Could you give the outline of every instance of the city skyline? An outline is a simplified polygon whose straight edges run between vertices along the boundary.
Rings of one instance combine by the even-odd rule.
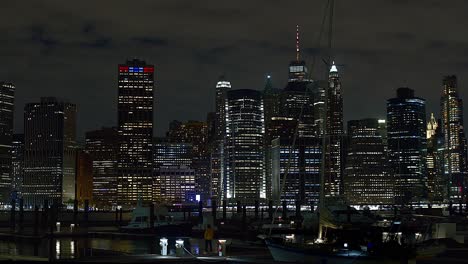
[[[233,89],[263,89],[266,74],[271,74],[274,87],[281,87],[287,78],[287,64],[295,55],[295,27],[300,24],[302,53],[309,66],[312,52],[321,52],[314,44],[318,32],[323,3],[308,3],[300,10],[283,3],[266,4],[260,1],[247,8],[241,8],[235,3],[222,7],[209,1],[204,5],[193,7],[200,11],[195,17],[205,14],[211,15],[192,24],[190,18],[194,18],[192,12],[182,11],[179,20],[170,19],[186,2],[160,4],[144,2],[138,8],[142,15],[134,22],[128,22],[120,16],[127,5],[115,2],[117,12],[106,14],[92,11],[104,7],[98,6],[89,11],[77,3],[76,9],[83,11],[70,18],[67,14],[74,11],[62,5],[50,6],[51,1],[31,5],[20,12],[28,14],[37,11],[51,19],[45,20],[32,14],[20,24],[14,17],[0,26],[9,37],[1,44],[7,66],[0,69],[0,79],[15,84],[17,90],[15,116],[15,133],[22,132],[22,108],[26,103],[36,101],[42,96],[53,96],[67,99],[78,105],[78,137],[82,142],[85,132],[116,124],[115,65],[134,55],[156,66],[157,82],[154,123],[155,135],[163,135],[171,120],[205,120],[206,113],[214,109],[213,86],[223,72],[231,82]],[[463,55],[465,39],[457,33],[464,23],[443,24],[429,18],[446,13],[462,21],[466,20],[462,15],[465,3],[457,1],[446,7],[442,1],[420,2],[391,1],[371,2],[358,9],[343,1],[336,4],[334,46],[335,56],[343,81],[345,121],[369,117],[380,118],[385,116],[385,100],[391,97],[395,88],[407,86],[415,90],[419,96],[426,99],[428,112],[438,108],[440,93],[440,78],[453,73],[458,76],[461,98],[465,99],[463,88],[468,78]],[[314,80],[325,70],[324,64],[312,68]],[[279,16],[280,12],[289,15],[279,24],[267,19]],[[265,8],[267,16],[260,21],[255,16],[259,7]],[[359,98],[371,94],[376,100],[363,105]],[[17,7],[7,4],[6,10],[15,15]],[[166,21],[176,21],[169,27],[157,26]],[[415,9],[424,12],[427,16],[413,16]],[[353,39],[346,31],[359,27],[359,34],[353,29]],[[398,22],[392,11],[399,10]],[[376,19],[383,23],[367,23]],[[137,24],[152,25],[137,28]],[[196,96],[202,100],[190,100]],[[179,74],[182,67],[184,75]],[[227,12],[231,15],[222,17]]]

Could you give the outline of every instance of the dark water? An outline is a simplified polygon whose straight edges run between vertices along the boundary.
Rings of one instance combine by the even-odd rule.
[[[77,239],[65,238],[57,239],[20,240],[12,241],[0,241],[0,255],[20,256],[34,256],[47,258],[51,256],[56,259],[77,259],[92,256],[113,256],[124,255],[147,254],[160,254],[159,238],[149,239],[116,239],[94,238],[81,238]],[[191,250],[194,255],[200,254],[200,242],[198,239],[184,238],[184,244],[186,248]],[[175,238],[169,238],[169,253],[175,253]]]

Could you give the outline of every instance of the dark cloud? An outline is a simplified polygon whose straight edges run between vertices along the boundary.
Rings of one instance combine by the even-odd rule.
[[[112,39],[107,37],[99,37],[101,38],[93,39],[95,40],[80,43],[80,46],[84,48],[90,48],[103,49],[107,49],[111,47]]]
[[[168,46],[169,43],[167,39],[157,37],[149,36],[145,36],[143,37],[137,37],[133,38],[133,41],[138,42],[136,43],[143,44],[153,46]]]
[[[265,74],[271,74],[276,88],[285,86],[289,61],[295,58],[295,28],[298,23],[301,29],[301,56],[310,66],[314,57],[313,78],[320,79],[326,71],[321,59],[327,56],[325,33],[320,44],[316,43],[319,35],[323,9],[327,0],[312,1],[302,0],[294,2],[275,0],[242,1],[190,0],[166,1],[141,0],[137,3],[123,0],[103,1],[84,0],[67,3],[60,0],[33,1],[21,6],[12,0],[2,4],[0,30],[0,58],[6,67],[0,67],[0,80],[13,81],[17,87],[15,130],[22,131],[22,109],[25,103],[37,100],[42,95],[54,95],[75,102],[78,106],[78,133],[82,138],[85,131],[97,128],[102,125],[111,126],[116,124],[116,65],[125,62],[126,58],[138,57],[156,66],[155,119],[155,134],[163,135],[171,119],[205,119],[207,111],[214,111],[214,86],[219,75],[225,73],[235,88],[263,89]],[[458,74],[461,88],[468,86],[468,35],[463,33],[468,25],[468,2],[461,0],[361,0],[358,5],[355,1],[336,1],[333,47],[334,58],[343,77],[345,119],[385,117],[385,100],[393,96],[397,87],[405,85],[415,89],[417,95],[428,100],[427,111],[438,113],[441,79],[446,74]]]
[[[30,29],[30,41],[35,44],[39,45],[42,48],[46,48],[44,49],[48,50],[55,48],[59,43],[59,40],[50,35],[49,31],[48,33],[45,27],[36,25],[38,26],[32,26]]]

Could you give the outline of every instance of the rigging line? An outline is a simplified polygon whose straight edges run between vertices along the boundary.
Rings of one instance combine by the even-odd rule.
[[[281,194],[284,190],[286,183],[286,179],[288,175],[291,165],[292,156],[295,146],[300,123],[301,121],[304,110],[304,106],[306,105],[307,101],[303,104],[302,104],[300,113],[298,117],[294,133],[292,144],[290,148],[289,154],[288,161],[282,181],[281,185],[280,194],[278,197],[275,197],[276,203],[276,208],[273,215],[272,220],[272,224],[274,224],[274,220],[278,211],[279,207],[279,203],[281,198]],[[318,38],[317,39],[317,47],[319,47],[322,36],[325,26],[325,22],[327,15],[327,11],[330,5],[330,0],[327,0],[327,4],[325,6],[323,14],[324,14],[322,20]],[[312,60],[311,69],[308,75],[308,79],[311,79],[312,75],[312,71],[315,65],[316,57],[315,53]],[[307,96],[309,89],[306,87],[304,95]],[[270,226],[269,234],[271,235],[272,230]],[[324,121],[326,118],[324,116]],[[324,162],[322,159],[322,163]]]

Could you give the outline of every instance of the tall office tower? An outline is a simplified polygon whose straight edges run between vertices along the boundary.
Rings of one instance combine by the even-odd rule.
[[[195,121],[191,120],[184,123],[175,120],[171,123],[167,136],[170,142],[179,143],[190,143],[192,146],[192,163],[190,167],[194,170],[195,174],[196,188],[196,194],[199,195],[202,201],[208,201],[211,197],[211,188],[210,159],[208,141],[208,126],[206,122]]]
[[[344,157],[343,146],[344,133],[343,124],[343,99],[340,79],[336,65],[333,63],[329,72],[329,85],[327,93],[327,112],[326,116],[327,120],[326,124],[327,126],[327,130],[325,152],[326,171],[325,172],[325,196],[337,196],[343,194],[343,155]]]
[[[231,88],[231,83],[224,78],[222,75],[216,85],[215,108],[214,131],[215,133],[210,145],[211,149],[210,154],[211,155],[210,160],[213,199],[218,200],[226,196],[225,195],[226,184],[224,180],[225,178],[224,172],[225,170],[223,166],[224,162],[225,126],[226,128],[226,103],[227,93]]]
[[[113,127],[103,127],[102,129],[86,132],[86,138],[85,149],[90,155],[92,160],[93,174],[93,195],[95,203],[98,208],[105,208],[109,209],[115,207],[117,204],[117,160],[119,144],[117,128]]]
[[[11,166],[11,154],[13,130],[14,101],[15,93],[15,86],[10,83],[0,82],[0,203],[9,204],[12,188],[11,189],[12,180],[10,176]]]
[[[271,182],[272,168],[271,151],[272,141],[276,136],[276,131],[277,130],[273,129],[274,125],[274,119],[278,118],[280,113],[280,100],[281,90],[273,88],[271,77],[269,74],[266,79],[265,86],[263,92],[264,111],[265,119],[265,140],[264,144],[265,154],[265,167],[266,183],[267,191],[266,189],[267,198],[270,199],[271,197]]]
[[[231,90],[227,93],[226,110],[226,138],[224,148],[224,169],[226,173],[226,198],[252,203],[256,200],[266,198],[266,185],[264,159],[264,136],[265,132],[264,123],[264,112],[261,92],[247,89]]]
[[[154,66],[140,60],[134,59],[118,66],[118,129],[119,141],[117,191],[118,206],[133,206],[140,198],[144,201],[152,201],[153,166],[152,159],[153,123],[154,79]]]
[[[296,37],[296,59],[289,64],[289,74],[288,83],[281,93],[279,112],[280,116],[293,119],[299,121],[298,134],[299,137],[311,137],[315,136],[313,108],[313,96],[311,87],[312,81],[308,79],[308,71],[305,61],[300,59],[299,40],[299,29],[297,26]]]
[[[463,125],[463,103],[458,93],[457,82],[456,76],[446,76],[443,80],[443,87],[441,99],[441,108],[442,130],[445,137],[445,150],[444,165],[445,163],[444,173],[449,181],[449,189],[448,198],[454,202],[458,202],[462,200],[464,194],[463,190],[465,186],[465,180],[467,173],[467,164],[466,140]]]
[[[75,170],[76,168],[75,175],[76,175],[75,182],[76,182],[75,187],[76,198],[75,198],[80,206],[84,206],[86,200],[88,200],[92,205],[93,201],[93,161],[90,154],[82,149],[78,149],[76,152],[76,165]]]
[[[153,148],[155,172],[154,191],[154,200],[157,202],[166,202],[177,203],[194,201],[196,197],[196,192],[195,171],[191,168],[193,159],[192,144],[188,143],[177,143],[171,142],[167,139],[156,138],[154,141]]]
[[[426,157],[428,194],[428,198],[431,203],[438,203],[447,202],[448,197],[447,180],[443,173],[444,155],[444,138],[440,124],[435,118],[432,112],[430,119],[427,123],[426,140],[427,138],[427,153]]]
[[[37,103],[27,103],[24,109],[24,138],[25,142],[24,163],[24,175],[22,189],[22,194],[26,205],[32,206],[43,204],[44,200],[48,200],[49,204],[53,203],[62,204],[69,202],[75,198],[75,176],[76,154],[76,106],[70,103],[61,101],[53,97],[44,97]]]
[[[226,112],[225,105],[228,91],[231,90],[231,83],[226,80],[225,76],[221,76],[219,80],[216,85],[215,109],[216,113],[215,126],[216,133],[216,137],[221,139],[225,136],[226,116]]]
[[[313,112],[314,120],[315,134],[318,136],[323,136],[323,129],[324,129],[323,125],[326,115],[325,103],[326,93],[326,89],[329,84],[328,81],[318,80],[313,83],[313,89],[312,87],[313,95]]]
[[[13,134],[12,147],[11,151],[12,155],[11,170],[11,174],[13,195],[11,196],[21,197],[21,189],[23,180],[24,162],[24,134]]]
[[[383,138],[381,124],[385,123],[385,120],[369,119],[363,119],[361,120],[352,120],[348,122],[348,129],[349,145],[344,174],[344,185],[345,195],[349,203],[353,205],[386,205],[393,204],[393,181],[389,166]]]
[[[322,157],[321,148],[321,140],[318,138],[306,137],[297,139],[294,149],[291,148],[292,144],[291,139],[279,137],[273,140],[272,147],[272,198],[276,200],[280,199],[290,205],[294,205],[297,200],[303,204],[318,203],[320,194],[320,170]],[[286,171],[289,166],[288,173],[286,176]]]
[[[426,186],[427,182],[426,169],[426,153],[427,149],[426,134],[426,123],[425,100],[414,96],[414,90],[407,88],[398,88],[396,98],[387,99],[387,117],[388,139],[389,160],[395,183],[395,203],[400,204],[417,203],[424,199],[426,195]]]

